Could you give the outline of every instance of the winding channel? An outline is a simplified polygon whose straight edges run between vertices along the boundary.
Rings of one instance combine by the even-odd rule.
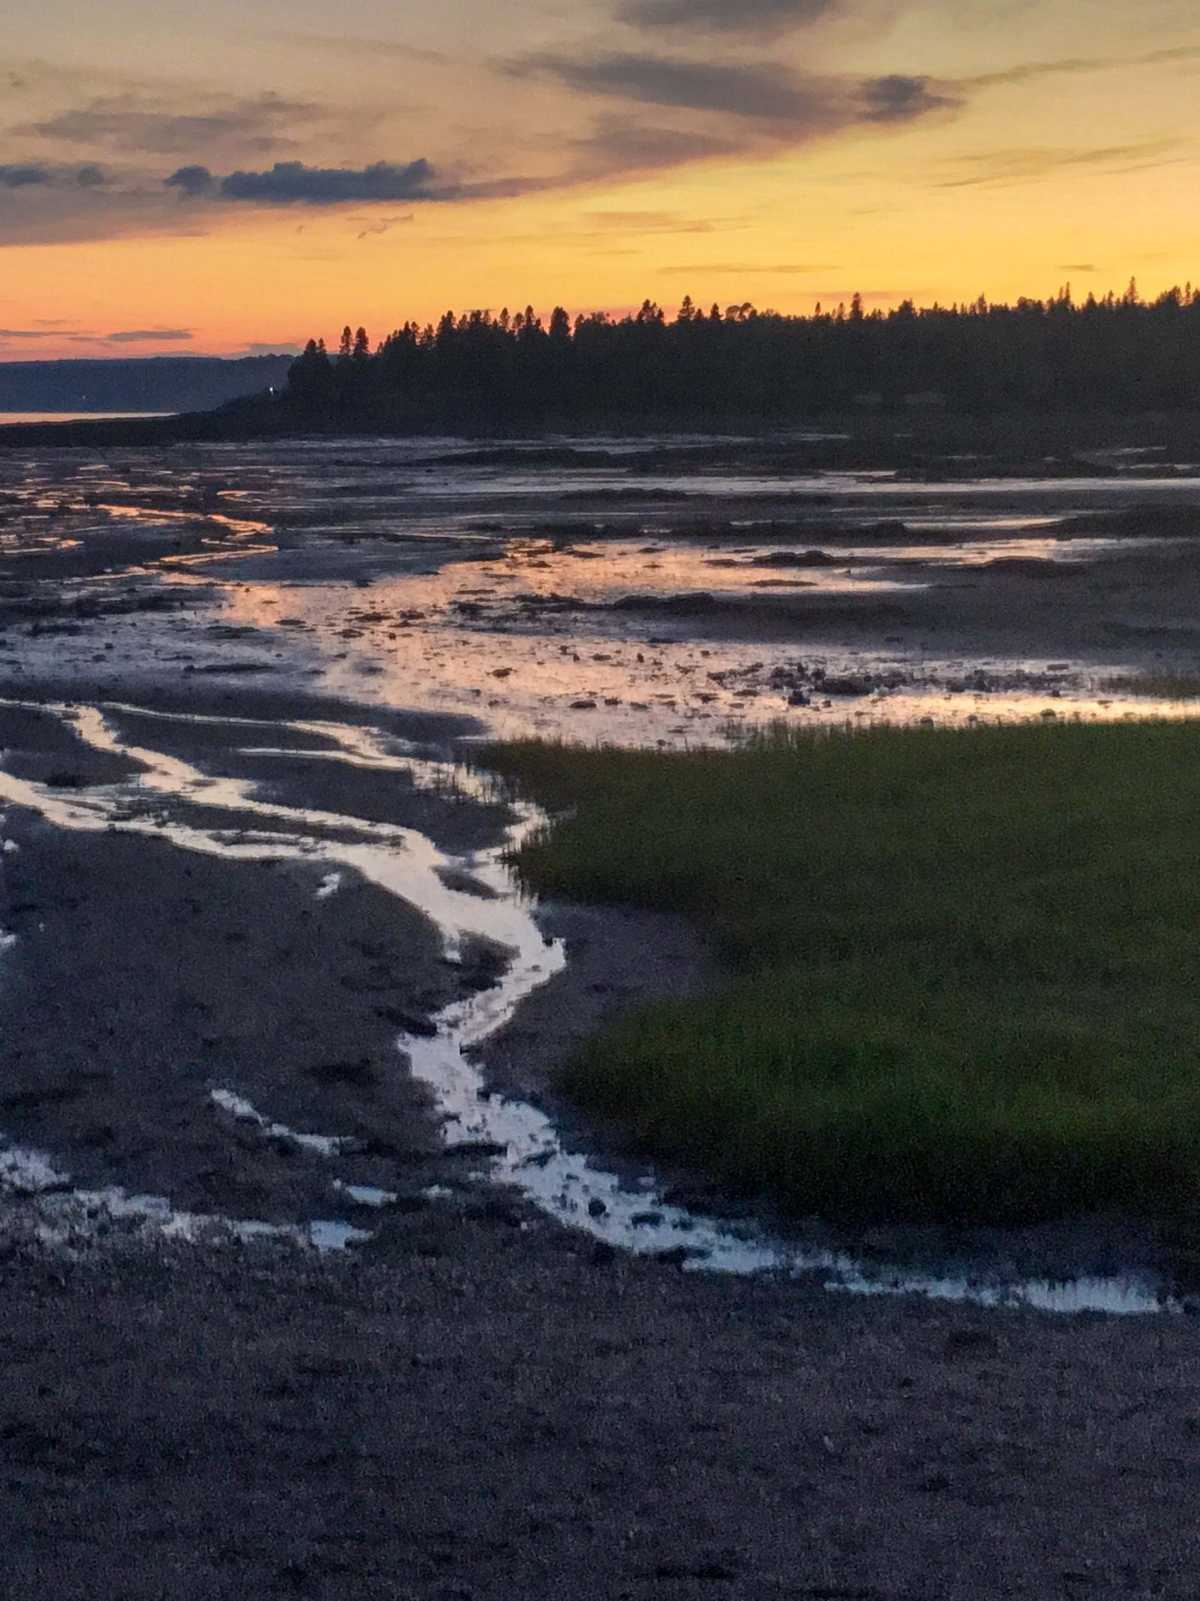
[[[151,746],[124,742],[111,718],[135,722],[151,739],[156,723],[207,724],[227,729],[240,754],[312,759],[405,773],[416,786],[488,798],[487,780],[444,762],[428,760],[365,727],[316,720],[280,723],[149,710],[130,704],[65,705],[3,700],[4,707],[50,713],[92,750],[128,759],[143,769],[127,780],[68,794],[0,770],[0,804],[31,810],[51,826],[74,832],[121,831],[168,841],[183,850],[236,860],[301,859],[325,870],[317,895],[335,895],[346,872],[357,874],[420,910],[436,928],[448,960],[458,960],[468,940],[484,939],[507,950],[509,962],[496,986],[453,1003],[434,1016],[432,1036],[399,1038],[414,1075],[432,1088],[447,1143],[496,1152],[482,1162],[491,1181],[514,1188],[549,1216],[622,1250],[646,1254],[677,1253],[686,1268],[735,1273],[770,1271],[815,1278],[829,1289],[860,1293],[911,1293],[988,1305],[1017,1304],[1062,1312],[1142,1313],[1185,1310],[1147,1274],[1055,1280],[981,1278],[964,1269],[927,1273],[860,1260],[853,1255],[713,1218],[665,1202],[652,1173],[632,1182],[564,1146],[553,1121],[537,1106],[489,1092],[470,1052],[510,1020],[522,1001],[565,967],[564,945],[542,934],[533,904],[519,894],[505,860],[508,851],[547,820],[532,804],[514,803],[515,823],[491,848],[458,856],[445,853],[418,830],[258,800],[255,781],[213,776]],[[0,1137],[0,1198],[27,1209],[41,1239],[69,1242],[98,1214],[169,1239],[272,1236],[334,1250],[371,1237],[369,1231],[321,1218],[300,1227],[179,1213],[162,1197],[80,1191],[42,1153],[5,1146]],[[215,1113],[233,1118],[332,1166],[346,1145],[339,1137],[289,1130],[229,1088],[210,1091]],[[329,1190],[365,1208],[387,1206],[389,1193],[351,1186],[332,1176]],[[320,748],[281,750],[266,741],[280,730],[321,741]],[[485,888],[486,895],[449,887],[465,874]],[[14,938],[0,929],[0,963]],[[229,828],[230,813],[246,818],[246,827]],[[204,810],[223,814],[206,827]],[[181,806],[197,822],[172,816]]]

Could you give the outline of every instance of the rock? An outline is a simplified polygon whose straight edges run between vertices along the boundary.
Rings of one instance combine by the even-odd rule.
[[[876,686],[875,680],[867,677],[852,675],[828,676],[821,681],[821,688],[824,694],[842,696],[863,696],[871,693]]]
[[[778,551],[766,553],[753,558],[750,565],[757,567],[770,567],[781,568],[788,567],[803,568],[830,567],[839,565],[839,559],[820,549],[809,549],[802,551]]]
[[[597,1197],[593,1197],[588,1204],[588,1215],[594,1218],[598,1218],[607,1215],[608,1208],[605,1202]]]

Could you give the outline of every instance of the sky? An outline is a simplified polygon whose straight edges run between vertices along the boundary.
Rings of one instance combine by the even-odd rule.
[[[682,299],[805,312],[862,293],[868,305],[1050,295],[1069,282],[1077,297],[1137,282],[1149,294],[1200,275],[1200,19],[1187,0],[671,0],[204,0],[9,0],[0,51],[0,359],[284,350],[362,323],[376,340],[404,321],[482,307],[625,311],[651,297],[672,313]]]

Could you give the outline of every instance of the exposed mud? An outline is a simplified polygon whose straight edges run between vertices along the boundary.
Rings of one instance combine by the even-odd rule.
[[[540,952],[495,877],[494,848],[514,819],[500,798],[430,779],[487,728],[681,743],[782,716],[798,721],[1145,714],[1175,704],[1131,693],[1146,670],[1184,683],[1200,664],[1193,479],[1079,458],[1042,483],[1009,465],[915,464],[858,479],[844,442],[807,439],[786,447],[556,445],[543,461],[431,441],[5,454],[0,465],[0,692],[0,774],[11,785],[0,858],[4,1296],[0,1501],[6,1596],[79,1598],[601,1596],[994,1596],[1090,1593],[1190,1595],[1190,1502],[1200,1428],[1191,1412],[1189,1317],[1094,1318],[825,1292],[836,1272],[818,1249],[808,1276],[679,1273],[717,1199],[675,1177],[634,1212],[642,1168],[613,1160],[643,1260],[609,1240],[611,1190],[538,1194],[539,1168],[507,1170],[503,1096],[550,1118],[571,1161],[598,1143],[554,1097],[548,1070],[608,1009],[708,981],[703,954],[677,926],[605,912],[542,910],[541,950],[565,940],[566,968],[533,975]],[[1049,1303],[1143,1311],[1156,1303],[1154,1244],[1107,1222],[1031,1242],[975,1241],[1014,1274],[1087,1272]],[[878,1237],[839,1279],[844,1288],[886,1287],[900,1239]],[[446,1028],[467,1044],[450,1123],[432,1074]],[[947,1273],[949,1240],[929,1240],[923,1290],[948,1297],[981,1290]],[[27,703],[71,701],[86,737]],[[522,971],[537,979],[505,1029],[510,981]],[[1186,1242],[1177,1242],[1175,1292],[1188,1307]],[[791,570],[812,588],[757,589]],[[400,876],[371,878],[382,845]]]

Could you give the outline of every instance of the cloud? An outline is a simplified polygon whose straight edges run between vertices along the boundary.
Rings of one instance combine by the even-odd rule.
[[[452,198],[454,190],[434,186],[435,171],[428,161],[423,158],[402,165],[380,161],[360,169],[309,166],[299,161],[281,162],[264,171],[236,171],[220,178],[203,166],[181,167],[164,181],[168,187],[176,187],[187,197],[218,195],[225,200],[279,204],[332,205],[342,203]]]
[[[953,95],[931,91],[929,77],[893,74],[864,81],[861,92],[864,121],[886,123],[910,121],[937,110],[958,107],[962,102]]]
[[[167,328],[120,330],[102,336],[103,342],[111,344],[186,342],[195,338],[191,329]]]
[[[621,19],[643,28],[676,27],[719,32],[780,32],[794,27],[810,25],[841,9],[841,0],[626,0],[619,12]]]
[[[1134,67],[1200,62],[1200,46],[1180,46],[1125,56],[1065,58],[1015,64],[1010,67],[960,80],[961,87],[969,90],[1024,83],[1052,76],[1087,74]]]
[[[237,171],[221,180],[221,194],[227,199],[276,203],[332,204],[362,201],[391,201],[432,197],[433,168],[427,160],[421,158],[403,165],[380,161],[360,169],[310,167],[299,161],[278,163],[266,171]]]
[[[727,113],[735,116],[772,121],[805,121],[821,113],[826,80],[802,81],[786,69],[770,64],[701,62],[633,53],[607,53],[579,59],[549,54],[532,55],[512,64],[509,70],[552,77],[576,90],[683,109]]]
[[[1172,154],[1181,148],[1178,140],[1166,139],[1119,145],[1084,148],[1033,147],[984,152],[956,158],[952,165],[960,173],[939,180],[934,187],[949,189],[1010,184],[1039,179],[1061,171],[1095,168],[1104,173],[1170,164],[1182,158]]]
[[[39,327],[32,329],[20,329],[0,328],[0,339],[9,340],[27,340],[50,339],[62,337],[64,331],[58,328],[44,327]]]
[[[216,193],[220,187],[218,181],[207,167],[193,164],[179,168],[164,181],[165,186],[176,188],[186,197],[198,197]]]
[[[107,181],[101,168],[91,163],[81,166],[38,163],[0,164],[0,187],[14,190],[23,189],[67,188],[75,187],[97,188]]]
[[[17,134],[94,147],[101,144],[115,150],[176,156],[216,144],[233,143],[245,149],[267,151],[292,144],[287,132],[293,125],[310,123],[320,110],[312,104],[265,94],[249,101],[217,97],[205,109],[181,112],[151,98],[127,95],[96,98],[86,105],[40,121],[23,124],[12,130]]]
[[[178,189],[186,199],[209,198],[238,203],[322,206],[370,203],[467,200],[507,198],[554,186],[557,180],[519,176],[466,182],[442,177],[428,160],[420,158],[404,164],[379,161],[361,168],[310,166],[298,161],[281,162],[266,170],[239,170],[222,177],[203,166],[193,165],[180,168],[163,181],[166,187]]]
[[[1098,271],[1097,265],[1090,263],[1070,263],[1066,264],[1060,264],[1056,267],[1056,271],[1083,273],[1086,274],[1092,274]]]
[[[815,137],[856,125],[910,122],[936,111],[957,109],[963,102],[950,86],[935,87],[928,76],[891,75],[861,79],[833,75],[801,74],[771,63],[706,62],[632,53],[606,53],[578,59],[549,54],[533,55],[509,64],[511,73],[549,76],[577,91],[734,118],[748,126],[761,124],[788,141]],[[639,131],[622,120],[607,138],[614,149],[621,139],[635,144]],[[707,139],[712,135],[660,135],[660,139]],[[675,164],[672,158],[657,164]]]
[[[627,118],[605,116],[596,120],[590,133],[569,142],[576,156],[573,171],[564,181],[586,182],[590,179],[672,168],[706,160],[737,155],[745,143],[708,132],[684,130],[634,121]]]
[[[381,218],[362,227],[356,236],[360,240],[373,236],[382,236],[398,226],[414,222],[413,214],[408,213],[397,216]]]
[[[47,168],[32,164],[1,164],[0,169],[0,187],[13,189],[50,184],[54,179]]]

